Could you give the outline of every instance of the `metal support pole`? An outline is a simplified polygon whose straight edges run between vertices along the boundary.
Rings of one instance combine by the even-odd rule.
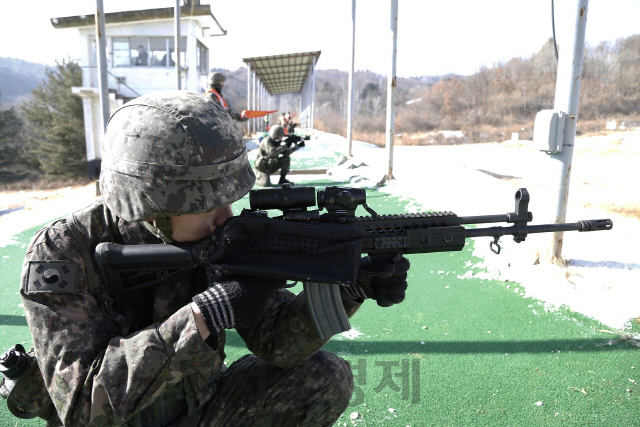
[[[106,36],[104,12],[102,0],[96,0],[96,13],[95,17],[96,31],[96,36],[98,51],[99,92],[103,130],[106,132],[107,125],[110,115],[110,109],[108,91],[107,61],[106,52]],[[99,159],[101,159],[101,154],[99,151],[99,145],[95,144],[93,148],[93,158],[88,158],[88,173],[90,178],[97,179],[99,175]]]
[[[314,129],[315,106],[315,79],[316,75],[315,70],[315,65],[317,57],[312,58],[312,82],[311,87],[310,110],[310,129]]]
[[[262,82],[261,81],[260,102],[260,109],[261,111],[265,110],[264,106],[265,96],[264,86]],[[264,120],[262,119],[260,119],[260,127],[263,132],[264,130]]]
[[[262,82],[263,81],[259,80],[258,91],[258,110],[262,110],[263,95],[263,91]],[[262,125],[261,120],[260,118],[256,118],[256,123],[258,127],[258,131],[262,131]]]
[[[174,27],[175,37],[174,46],[174,50],[176,57],[174,63],[175,63],[176,79],[176,89],[181,91],[182,87],[181,83],[180,50],[180,17],[181,13],[180,6],[180,0],[176,0],[176,3],[174,17]]]
[[[398,6],[398,0],[391,0],[390,16],[391,44],[392,48],[391,55],[391,66],[387,84],[387,107],[386,130],[386,147],[388,159],[388,171],[386,177],[389,180],[394,179],[393,174],[393,146],[395,113],[394,112],[394,105],[396,86],[396,68],[397,46],[397,28]]]
[[[251,111],[251,65],[249,62],[247,65],[247,105],[246,109]],[[247,132],[250,136],[251,134],[251,121],[247,119]]]
[[[253,72],[253,76],[252,91],[253,92],[252,99],[252,110],[256,110],[256,76],[255,72]],[[253,119],[250,119],[252,123],[252,134],[256,132],[255,119],[256,118],[251,118]]]
[[[560,162],[556,166],[560,171],[560,185],[558,191],[556,216],[554,223],[565,223],[568,201],[571,169],[579,102],[579,96],[581,84],[588,5],[588,0],[575,0],[574,29],[572,36],[564,48],[560,50],[557,75],[554,110],[566,112],[567,120],[564,130],[562,152],[550,154],[551,159]],[[563,239],[563,232],[555,232],[553,236],[551,254],[554,259],[561,259]]]
[[[303,86],[303,90],[300,94],[299,103],[299,113],[301,117],[300,118],[300,126],[307,128],[306,120],[303,125],[302,118],[302,114],[303,108],[302,110],[303,100],[304,88]],[[306,119],[306,115],[305,118]]]
[[[268,108],[271,112],[273,109],[274,104],[274,99],[272,94],[269,93],[269,108]],[[268,127],[270,128],[273,124],[272,123],[271,116],[272,116],[270,112],[269,117],[268,123]],[[267,129],[268,132],[270,129]]]
[[[348,83],[347,128],[347,143],[348,149],[347,153],[348,157],[352,157],[352,135],[353,105],[354,101],[353,100],[354,89],[353,85],[355,52],[355,40],[356,18],[356,0],[352,0],[352,27],[351,50],[351,66],[349,72]]]

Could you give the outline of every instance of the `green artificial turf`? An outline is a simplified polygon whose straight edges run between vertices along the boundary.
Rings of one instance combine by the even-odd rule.
[[[12,236],[16,243],[0,248],[0,276],[2,280],[0,284],[1,297],[0,304],[0,352],[3,352],[16,344],[22,344],[27,350],[33,343],[24,315],[19,294],[19,286],[21,274],[22,262],[24,258],[26,247],[33,235],[40,227],[36,227]],[[0,397],[0,426],[4,427],[19,426],[41,426],[45,424],[40,419],[22,420],[14,417],[9,411],[4,401]]]
[[[541,302],[523,296],[524,292],[517,283],[459,277],[479,261],[472,256],[473,240],[460,252],[408,256],[412,264],[406,301],[390,308],[382,308],[368,300],[351,320],[351,333],[335,336],[325,347],[349,361],[354,372],[356,388],[350,406],[336,425],[443,426],[640,426],[640,349],[599,330],[608,329],[598,322],[563,308],[547,311]],[[17,342],[31,343],[17,293],[24,248],[35,228],[14,237],[21,243],[0,248],[0,272],[3,278],[4,297],[0,301],[0,349],[5,349]],[[391,197],[381,191],[367,190],[368,204],[380,214],[402,213],[412,201]],[[228,331],[227,362],[231,363],[248,351],[235,331]],[[0,405],[0,426],[22,426],[43,425],[35,421],[18,421],[9,414],[5,405]],[[316,180],[302,185],[349,185],[325,180]],[[233,206],[236,213],[249,204],[246,197]]]

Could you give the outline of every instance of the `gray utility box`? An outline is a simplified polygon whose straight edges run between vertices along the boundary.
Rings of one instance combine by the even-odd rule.
[[[543,110],[537,113],[535,120],[533,141],[535,146],[540,150],[549,154],[561,152],[563,144],[565,123],[566,123],[567,114],[563,112],[554,110]]]

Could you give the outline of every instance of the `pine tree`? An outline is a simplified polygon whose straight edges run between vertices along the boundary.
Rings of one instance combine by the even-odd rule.
[[[72,94],[71,87],[82,85],[81,69],[78,64],[67,59],[56,65],[55,69],[46,69],[46,77],[39,85],[37,89],[32,90],[33,99],[23,103],[21,110],[26,123],[25,127],[27,131],[24,136],[27,142],[23,155],[28,160],[37,161],[40,169],[49,178],[53,180],[78,179],[85,178],[87,173],[83,109],[82,101],[79,96]]]
[[[0,110],[0,183],[5,183],[15,181],[24,178],[27,173],[20,160],[19,153],[19,149],[24,143],[20,135],[22,127],[22,122],[13,107],[7,110]]]

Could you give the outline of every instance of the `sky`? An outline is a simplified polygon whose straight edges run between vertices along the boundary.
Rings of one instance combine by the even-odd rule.
[[[396,72],[401,77],[452,74],[470,75],[483,66],[492,67],[495,63],[517,57],[530,57],[552,36],[551,13],[551,0],[399,0]],[[351,0],[298,0],[294,1],[252,0],[235,1],[201,0],[201,4],[210,4],[213,14],[227,32],[226,36],[211,38],[211,67],[234,70],[245,65],[241,58],[321,50],[317,68],[348,70],[351,64]],[[93,0],[35,1],[0,0],[0,57],[9,57],[51,65],[68,56],[73,59],[79,57],[79,38],[75,29],[55,30],[49,18],[95,13],[96,4]],[[357,0],[355,68],[388,75],[391,60],[390,0]],[[592,0],[589,4],[585,41],[591,46],[640,33],[640,0]],[[175,6],[175,0],[103,0],[105,13]],[[555,0],[556,33],[559,45],[573,28],[575,0]]]

